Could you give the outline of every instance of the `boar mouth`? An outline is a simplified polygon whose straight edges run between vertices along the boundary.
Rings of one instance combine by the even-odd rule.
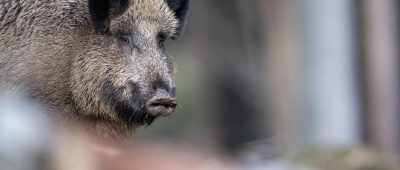
[[[156,117],[149,114],[145,108],[145,107],[140,108],[139,110],[134,108],[134,107],[127,105],[123,103],[117,102],[114,107],[113,106],[115,112],[118,116],[119,119],[131,125],[143,126],[144,125],[149,125],[153,122]]]
[[[138,126],[149,125],[154,121],[156,117],[149,114],[146,108],[145,100],[144,95],[140,92],[140,88],[138,84],[133,82],[129,82],[127,87],[114,88],[114,87],[111,81],[105,81],[102,88],[102,99],[104,103],[112,108],[112,110],[117,116],[120,120],[130,125]],[[123,96],[124,92],[128,86],[131,90],[130,96]]]

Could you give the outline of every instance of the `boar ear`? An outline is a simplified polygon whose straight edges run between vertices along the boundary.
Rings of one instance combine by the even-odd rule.
[[[179,37],[182,33],[185,27],[186,21],[187,12],[189,7],[189,0],[168,0],[168,4],[171,9],[175,12],[175,16],[176,16],[179,22],[179,26],[178,26],[176,35],[173,38],[175,39]]]
[[[109,23],[111,19],[124,13],[129,6],[130,2],[130,0],[89,0],[88,3],[89,11],[92,22],[97,31],[108,31],[109,27]]]

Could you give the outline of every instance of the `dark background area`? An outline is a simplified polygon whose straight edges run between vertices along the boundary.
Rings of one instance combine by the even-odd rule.
[[[398,106],[399,99],[398,44],[398,2],[388,0],[382,1],[328,1],[304,0],[299,1],[283,0],[214,1],[210,0],[199,1],[193,0],[185,34],[180,41],[168,41],[168,46],[177,63],[178,73],[176,78],[178,89],[179,109],[172,117],[158,120],[154,125],[141,131],[138,135],[185,140],[234,153],[241,150],[250,143],[257,141],[267,141],[290,150],[320,146],[348,146],[367,145],[382,150],[395,157],[399,154],[399,126],[400,114]]]

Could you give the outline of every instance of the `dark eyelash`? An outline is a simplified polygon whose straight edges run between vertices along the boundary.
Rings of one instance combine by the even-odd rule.
[[[131,32],[129,31],[120,30],[116,32],[115,35],[120,36],[121,36],[125,37],[131,35]]]
[[[164,41],[168,38],[167,34],[166,34],[162,32],[160,32],[157,36],[157,41],[159,46],[162,47],[163,47],[163,45]]]
[[[157,36],[158,39],[161,40],[166,40],[168,36],[167,35],[166,33],[162,32],[160,32]]]

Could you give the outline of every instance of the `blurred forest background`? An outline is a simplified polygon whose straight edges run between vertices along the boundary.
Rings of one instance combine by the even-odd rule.
[[[167,45],[178,66],[177,82],[179,106],[177,111],[172,117],[159,119],[151,126],[140,131],[138,136],[179,139],[218,149],[230,153],[237,153],[253,145],[266,143],[285,152],[289,152],[320,147],[346,147],[367,146],[383,152],[394,159],[399,159],[400,147],[400,102],[399,21],[399,1],[393,0],[212,0],[192,0],[185,37],[178,41],[169,41]]]

